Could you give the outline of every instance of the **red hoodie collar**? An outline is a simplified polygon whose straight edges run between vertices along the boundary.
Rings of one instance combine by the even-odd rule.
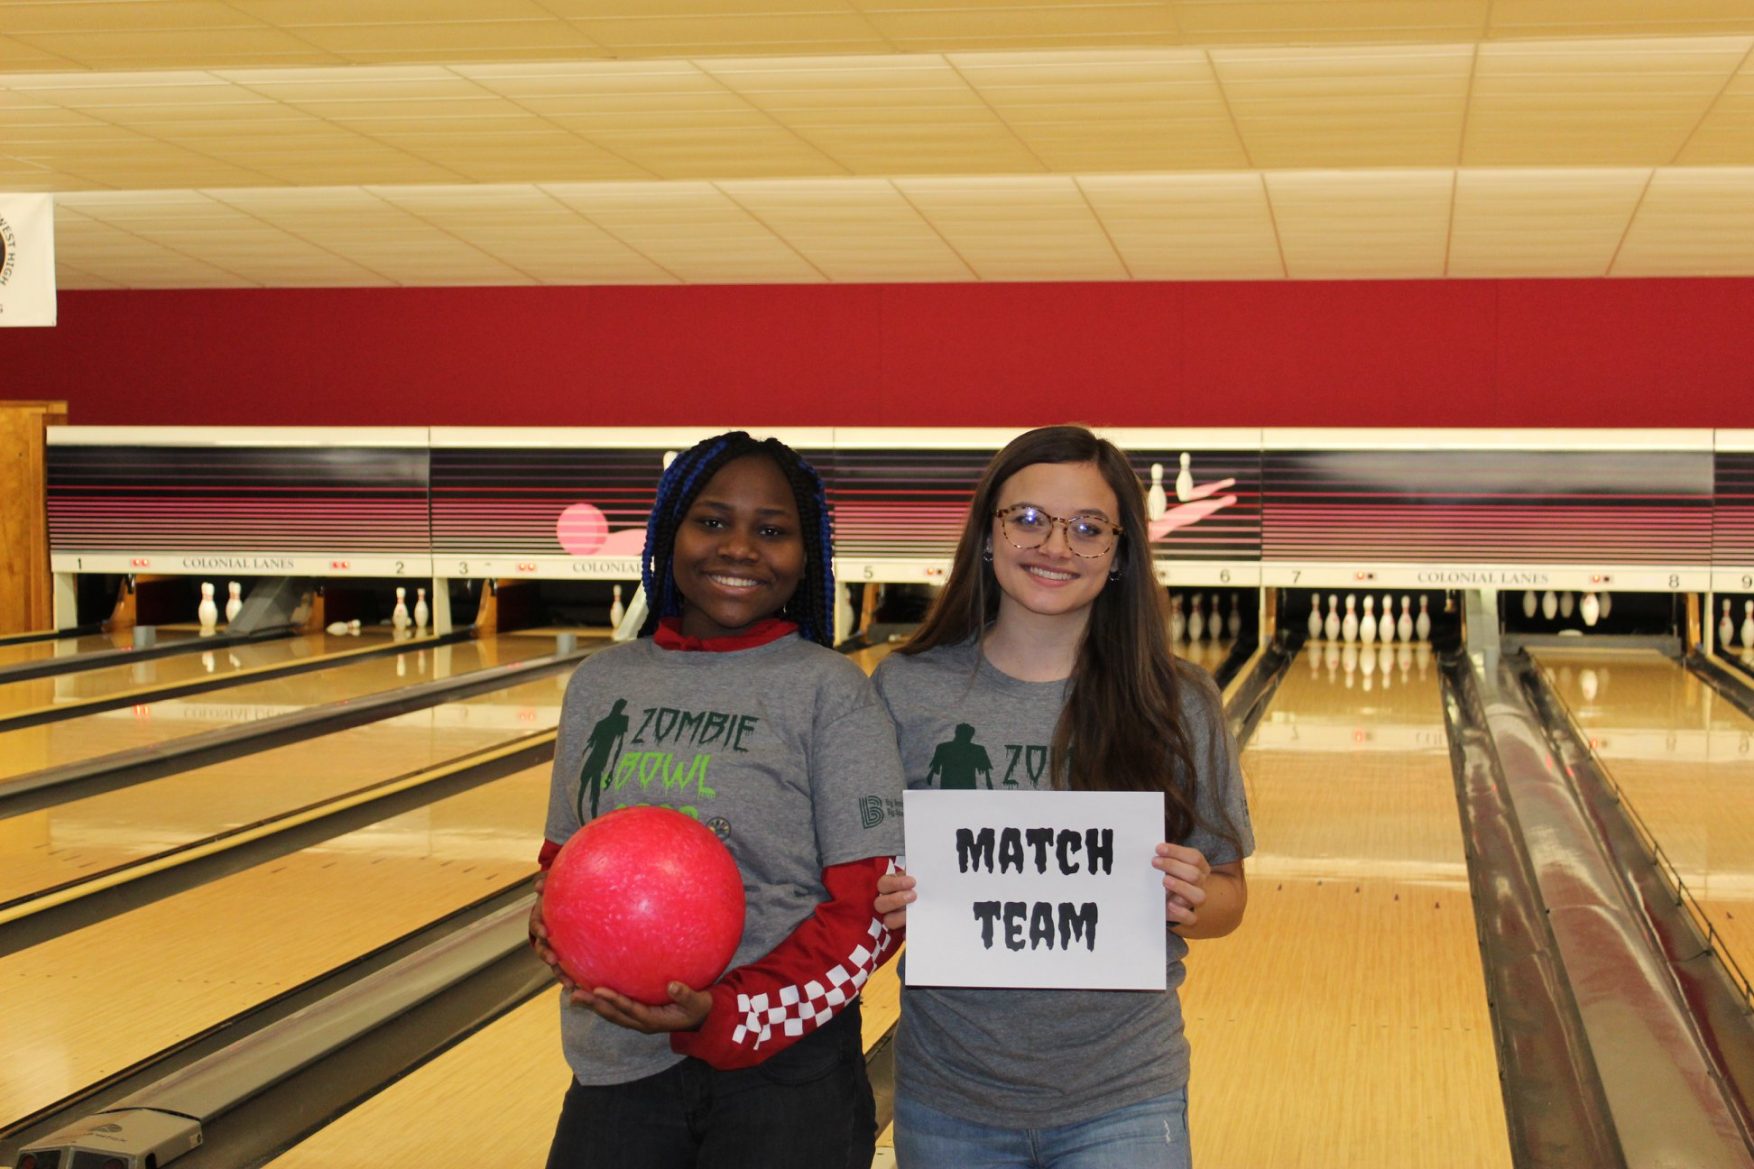
[[[660,620],[653,641],[661,648],[668,650],[712,652],[728,652],[752,648],[772,642],[797,630],[797,623],[778,617],[770,617],[754,623],[744,633],[711,638],[698,638],[687,636],[681,631],[681,617],[665,617]]]

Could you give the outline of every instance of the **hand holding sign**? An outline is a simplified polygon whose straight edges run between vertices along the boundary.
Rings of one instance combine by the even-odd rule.
[[[882,919],[885,928],[894,931],[905,930],[907,925],[907,905],[916,900],[917,895],[914,891],[917,881],[902,868],[897,867],[895,871],[879,878],[877,886],[879,895],[874,902],[874,910]]]
[[[1206,900],[1205,884],[1211,873],[1210,863],[1198,849],[1169,843],[1158,843],[1152,865],[1163,873],[1162,883],[1166,896],[1166,920],[1178,926],[1190,926],[1196,923],[1199,909]]]

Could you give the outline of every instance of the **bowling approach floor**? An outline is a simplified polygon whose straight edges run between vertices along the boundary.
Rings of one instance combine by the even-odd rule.
[[[0,781],[34,772],[329,703],[387,692],[406,685],[441,679],[553,652],[553,638],[511,637],[436,645],[414,638],[403,652],[349,660],[347,655],[389,644],[388,635],[340,636],[319,634],[213,653],[218,657],[275,647],[286,662],[301,649],[310,660],[335,659],[322,669],[254,682],[241,675],[236,684],[195,695],[154,701],[146,689],[135,705],[0,732]],[[190,667],[202,671],[205,654],[194,653],[122,667],[136,686],[164,685],[183,678]],[[77,674],[16,684],[46,687],[64,681],[87,688],[96,685]],[[17,713],[0,705],[0,719]],[[111,675],[113,667],[90,672]],[[40,703],[41,691],[27,700]],[[166,678],[174,662],[176,674]]]
[[[1673,864],[1728,953],[1744,973],[1754,972],[1754,800],[1748,784],[1754,752],[1754,721],[1678,662],[1650,649],[1566,649],[1540,649],[1531,652],[1619,791]]]

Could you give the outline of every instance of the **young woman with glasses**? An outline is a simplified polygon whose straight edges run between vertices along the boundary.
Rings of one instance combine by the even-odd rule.
[[[1187,1124],[1188,1052],[1178,1000],[1188,939],[1222,936],[1238,926],[1247,900],[1242,861],[1253,845],[1234,740],[1227,731],[1216,686],[1208,674],[1171,656],[1166,604],[1152,572],[1142,485],[1118,448],[1081,427],[1052,427],[1026,432],[1003,449],[983,473],[940,600],[913,638],[878,667],[875,682],[895,722],[909,786],[1163,791],[1167,822],[1155,858],[1138,858],[1163,873],[1168,954],[1167,992],[905,987],[896,1065],[895,1147],[901,1169],[1019,1166],[1047,1169],[1184,1168],[1191,1164]],[[897,873],[880,879],[876,908],[891,931],[905,928],[907,907],[918,895],[913,877]]]

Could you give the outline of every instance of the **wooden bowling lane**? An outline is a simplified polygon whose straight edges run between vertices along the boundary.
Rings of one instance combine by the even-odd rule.
[[[1754,722],[1680,664],[1651,649],[1541,649],[1532,654],[1622,796],[1675,867],[1728,953],[1745,973],[1754,969]]]
[[[40,770],[170,741],[185,736],[333,702],[386,692],[400,686],[445,678],[553,652],[553,640],[511,636],[443,645],[415,646],[399,654],[339,662],[321,670],[245,683],[197,695],[158,701],[0,733],[0,781]]]
[[[561,1055],[558,992],[544,992],[390,1086],[272,1161],[269,1169],[420,1169],[455,1162],[457,1149],[491,1149],[494,1163],[512,1166],[543,1165],[571,1073]],[[899,1012],[899,988],[893,960],[875,973],[863,993],[862,1020],[867,1051],[880,1038]]]
[[[98,633],[11,644],[0,644],[0,669],[49,661],[59,661],[84,654],[133,649],[133,629],[128,629],[110,633]],[[168,644],[184,639],[182,635],[160,631],[157,644]]]
[[[1197,1162],[1212,1165],[1294,1167],[1508,1167],[1511,1159],[1441,706],[1439,677],[1428,647],[1402,645],[1362,674],[1362,646],[1351,656],[1338,647],[1332,677],[1321,645],[1294,661],[1242,761],[1258,850],[1247,863],[1250,897],[1245,923],[1229,938],[1192,942],[1182,1002],[1193,1052],[1190,1111]]]
[[[568,670],[505,689],[428,708],[90,797],[0,819],[0,906],[72,882],[84,881],[324,803],[442,763],[469,753],[556,726]]]
[[[1177,656],[1214,674],[1229,656],[1234,643],[1228,638],[1214,640],[1206,639],[1196,642],[1183,641],[1172,647]]]
[[[0,1059],[0,1128],[219,1022],[533,874],[547,800],[549,766],[538,766],[0,958],[0,1026],[5,1058]]]
[[[139,694],[147,696],[152,689],[235,675],[241,679],[255,672],[321,657],[338,656],[390,644],[390,633],[373,631],[354,635],[310,634],[195,650],[161,657],[99,666],[92,669],[51,676],[0,683],[0,718],[8,718],[48,708]]]

